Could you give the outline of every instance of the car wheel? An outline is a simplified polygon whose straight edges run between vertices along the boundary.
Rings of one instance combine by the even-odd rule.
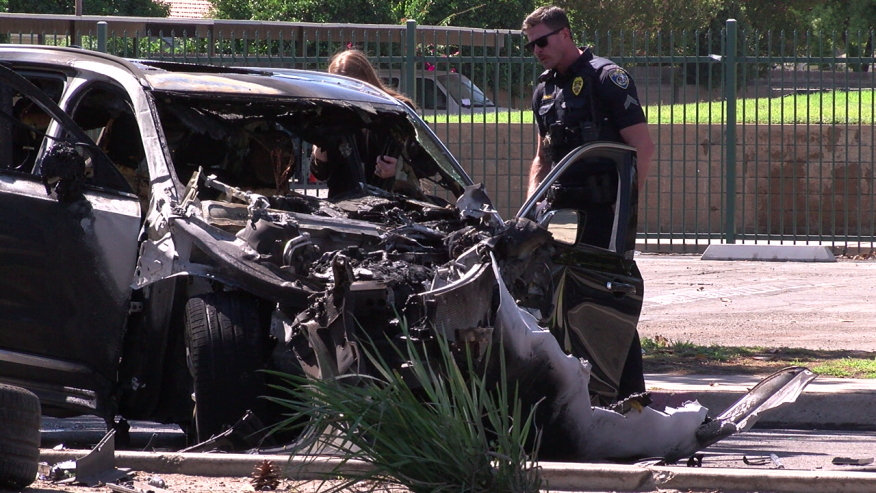
[[[40,421],[41,415],[40,402],[36,395],[25,389],[0,383],[0,486],[18,489],[28,486],[35,480],[38,468],[40,437]]]
[[[185,340],[188,365],[193,378],[195,406],[193,423],[196,441],[200,442],[206,440],[237,422],[248,409],[255,410],[259,395],[264,393],[264,378],[259,370],[263,368],[266,357],[265,344],[265,335],[260,326],[256,300],[248,294],[239,292],[217,292],[191,298],[187,303],[185,313]]]

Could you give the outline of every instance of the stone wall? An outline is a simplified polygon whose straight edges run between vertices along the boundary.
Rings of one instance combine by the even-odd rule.
[[[876,180],[874,172],[876,130],[870,126],[797,125],[740,125],[737,130],[736,234],[802,235],[815,236],[852,235],[874,235]],[[639,230],[651,233],[720,234],[724,230],[725,174],[723,167],[725,150],[723,125],[652,125],[652,136],[658,147],[657,157],[640,200]],[[534,125],[528,124],[437,124],[436,132],[477,182],[483,182],[504,217],[512,217],[525,198],[527,174],[535,150],[536,136]]]

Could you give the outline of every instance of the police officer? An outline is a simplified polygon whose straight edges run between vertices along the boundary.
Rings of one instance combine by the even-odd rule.
[[[608,59],[594,56],[589,48],[577,46],[572,35],[567,15],[563,9],[553,6],[545,6],[537,9],[524,20],[522,28],[529,41],[527,46],[545,69],[533,94],[532,106],[540,137],[536,154],[530,169],[528,194],[532,195],[553,166],[574,148],[591,141],[609,141],[627,144],[636,148],[637,156],[638,183],[640,190],[648,173],[654,147],[634,84],[628,73]],[[616,171],[613,185],[593,178],[601,176],[592,169],[569,169],[560,179],[559,185],[549,195],[553,208],[575,207],[591,211],[588,228],[595,229],[590,243],[597,245],[611,236],[614,196],[606,197],[606,193],[616,189]],[[619,384],[618,398],[645,391],[640,343],[637,332],[629,348],[615,348],[628,351]],[[599,166],[598,162],[584,162],[578,168]],[[608,214],[599,214],[601,207]]]
[[[597,140],[624,143],[636,148],[638,179],[640,190],[647,175],[654,147],[634,84],[627,72],[609,60],[596,56],[586,47],[579,48],[575,43],[565,11],[556,6],[546,6],[537,9],[525,19],[522,29],[530,42],[526,44],[545,69],[533,94],[532,104],[540,135],[536,155],[531,165],[528,193],[532,194],[553,165],[574,148],[589,141]]]

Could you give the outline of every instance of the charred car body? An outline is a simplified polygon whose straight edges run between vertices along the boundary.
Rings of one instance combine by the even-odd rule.
[[[482,349],[508,334],[554,341],[541,360],[532,360],[533,349],[518,354],[521,378],[555,357],[545,378],[569,380],[554,370],[572,364],[575,384],[556,391],[582,405],[614,401],[641,307],[643,285],[631,253],[636,223],[635,156],[631,147],[598,143],[572,152],[550,175],[514,220],[505,222],[436,137],[409,108],[370,86],[348,79],[310,72],[270,72],[126,60],[83,50],[0,45],[0,140],[6,148],[0,152],[0,261],[6,273],[0,279],[0,380],[35,391],[47,415],[97,414],[112,424],[115,416],[181,424],[202,441],[234,423],[249,408],[265,414],[265,368],[324,377],[367,370],[357,344],[359,336],[392,341],[407,333],[428,343],[438,330],[454,344]],[[293,177],[300,176],[311,145],[341,148],[361,186],[325,200],[296,192]],[[365,128],[396,147],[404,165],[389,190],[367,186],[354,137]],[[580,177],[581,184],[600,183],[594,209],[552,210],[546,197],[555,178],[583,159],[602,175]],[[546,421],[575,428],[575,412],[560,404],[546,411],[563,417]],[[634,456],[625,451],[569,452],[570,458]],[[611,223],[611,236],[600,235],[592,224]],[[699,409],[689,421],[700,426],[705,412]],[[545,382],[527,379],[536,395]],[[565,354],[586,356],[587,364]]]

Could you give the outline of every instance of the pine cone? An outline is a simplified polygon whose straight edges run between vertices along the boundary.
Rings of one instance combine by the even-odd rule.
[[[279,486],[281,473],[279,468],[269,460],[264,460],[263,462],[255,466],[252,476],[251,483],[256,491],[274,490]]]

